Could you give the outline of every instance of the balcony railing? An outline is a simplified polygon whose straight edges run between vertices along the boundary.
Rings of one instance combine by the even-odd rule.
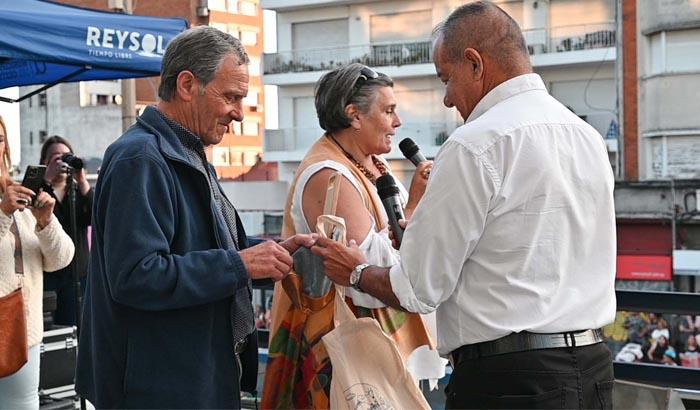
[[[552,53],[601,48],[614,47],[616,39],[615,22],[604,22],[593,24],[560,26],[547,29],[532,29],[523,31],[530,54]]]
[[[343,65],[355,62],[374,67],[432,63],[432,49],[430,41],[420,41],[422,42],[372,44],[356,46],[349,46],[290,51],[268,54],[264,54],[264,74],[272,74],[294,72],[304,72],[330,70]]]
[[[432,46],[430,40],[404,43],[386,43],[286,51],[264,55],[264,74],[272,74],[296,72],[306,72],[330,70],[346,64],[356,62],[375,67],[432,63]],[[611,47],[615,46],[615,22],[606,22],[595,24],[577,25],[525,30],[523,32],[530,54],[538,54]]]
[[[306,151],[324,132],[318,128],[285,128],[275,130],[269,129],[265,131],[264,149],[266,152],[295,151]],[[425,123],[408,123],[404,124],[398,129],[393,141],[394,148],[398,153],[398,142],[405,137],[411,137],[420,147],[438,146],[442,145],[451,133],[455,129],[461,124],[457,123],[451,124],[432,122],[427,122]]]

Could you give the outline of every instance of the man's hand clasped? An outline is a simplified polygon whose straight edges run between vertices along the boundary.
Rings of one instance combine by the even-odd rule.
[[[264,279],[268,278],[277,281],[284,279],[292,269],[293,265],[293,260],[291,256],[295,251],[301,247],[305,247],[309,248],[314,245],[318,236],[317,234],[299,234],[293,236],[282,242],[267,241],[258,245],[240,251],[239,255],[252,279]]]

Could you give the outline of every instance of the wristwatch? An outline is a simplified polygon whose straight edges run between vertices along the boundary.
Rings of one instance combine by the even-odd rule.
[[[369,264],[365,263],[356,266],[353,270],[350,275],[349,281],[351,286],[356,290],[362,292],[360,285],[361,276],[364,270],[370,266]]]

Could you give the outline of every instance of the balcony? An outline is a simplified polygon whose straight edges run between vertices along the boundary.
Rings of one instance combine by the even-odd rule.
[[[292,73],[330,70],[347,64],[356,62],[375,67],[386,66],[399,66],[411,64],[423,64],[432,63],[432,48],[429,40],[420,42],[377,44],[323,48],[282,52],[264,55],[264,74]]]
[[[265,161],[297,162],[301,160],[313,143],[322,135],[323,131],[318,128],[286,128],[274,130],[269,129],[265,131],[264,148]],[[403,138],[410,137],[420,146],[423,153],[430,158],[434,157],[442,144],[446,141],[451,132],[462,123],[454,123],[450,124],[434,122],[427,122],[423,123],[405,123],[397,130],[397,134],[394,138],[392,152],[385,156],[389,159],[398,159],[403,158],[397,145]]]
[[[385,43],[286,51],[264,55],[264,75],[293,74],[300,78],[292,83],[305,82],[315,82],[319,75],[303,75],[309,73],[330,70],[346,64],[356,62],[375,67],[403,67],[399,70],[383,70],[393,77],[405,75],[408,71],[412,75],[434,75],[432,63],[432,45],[430,40],[404,43]],[[614,21],[595,24],[577,25],[527,30],[523,32],[529,52],[533,57],[533,65],[552,65],[586,63],[603,59],[599,52],[590,52],[615,47],[616,35]],[[269,84],[286,85],[285,81],[278,78],[268,78]],[[604,60],[614,60],[614,53],[606,53]],[[567,59],[556,53],[572,52]],[[545,54],[555,54],[548,59]]]
[[[523,32],[530,55],[549,53],[554,53],[604,48],[615,47],[616,35],[615,22],[604,22],[593,24],[560,26],[547,29],[536,29],[524,30]]]

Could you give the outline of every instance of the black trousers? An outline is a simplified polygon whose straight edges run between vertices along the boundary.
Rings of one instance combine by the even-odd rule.
[[[44,273],[44,291],[55,291],[57,295],[57,301],[56,310],[54,313],[54,324],[66,326],[74,326],[76,317],[76,306],[75,289],[72,276],[69,274],[64,274]],[[86,276],[80,277],[81,298],[84,293],[86,281]]]
[[[541,349],[466,360],[456,364],[446,391],[446,409],[466,409],[470,408],[497,409],[612,409],[612,391],[614,379],[611,353],[603,342],[592,345],[572,348]]]

